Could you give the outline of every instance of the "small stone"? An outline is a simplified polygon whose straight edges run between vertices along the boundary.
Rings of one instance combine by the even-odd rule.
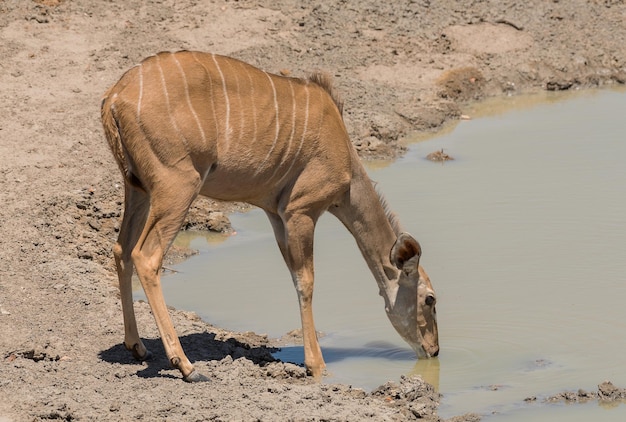
[[[455,159],[446,153],[445,153],[443,149],[441,149],[441,150],[433,152],[427,155],[427,159],[434,162],[442,162],[451,160]]]

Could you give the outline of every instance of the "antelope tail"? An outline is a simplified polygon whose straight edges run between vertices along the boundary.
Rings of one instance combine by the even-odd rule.
[[[117,120],[115,114],[115,106],[114,102],[115,94],[112,99],[107,91],[101,103],[101,116],[104,132],[111,151],[115,159],[126,182],[143,190],[141,183],[135,175],[131,172],[129,160],[122,142],[122,134]]]

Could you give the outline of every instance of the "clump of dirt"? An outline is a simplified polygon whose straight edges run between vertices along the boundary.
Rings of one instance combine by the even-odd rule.
[[[18,351],[12,352],[5,356],[5,361],[11,362],[18,358],[30,359],[36,362],[47,360],[50,361],[58,361],[62,359],[59,355],[52,356],[48,355],[45,351],[40,350],[30,349],[31,350]]]
[[[253,207],[244,203],[232,203],[217,201],[204,197],[198,197],[193,203],[182,226],[182,230],[199,230],[210,231],[220,233],[227,235],[233,234],[234,232],[227,214],[237,212],[244,212],[248,211]]]
[[[438,162],[443,162],[447,161],[454,160],[454,158],[448,154],[442,149],[428,154],[426,157],[429,161]]]
[[[440,76],[437,82],[441,89],[439,95],[443,98],[449,98],[458,101],[479,100],[483,95],[483,90],[486,82],[484,77],[480,71],[474,67],[464,67],[457,69],[452,69],[445,72]]]
[[[626,389],[615,386],[611,381],[605,381],[598,385],[597,391],[588,391],[581,389],[574,391],[566,391],[547,397],[544,401],[552,403],[556,402],[577,403],[583,403],[595,400],[602,402],[621,402],[626,400]]]
[[[390,406],[397,407],[402,414],[409,420],[415,418],[429,420],[436,420],[439,418],[434,417],[439,401],[440,397],[431,385],[426,383],[419,377],[408,377],[403,375],[398,383],[390,381],[372,391],[372,396],[381,398]]]

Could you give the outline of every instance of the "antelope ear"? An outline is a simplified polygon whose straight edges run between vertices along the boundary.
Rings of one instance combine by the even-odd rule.
[[[415,269],[417,270],[421,253],[421,246],[409,233],[401,233],[398,237],[390,252],[390,260],[398,269],[403,270],[405,263],[413,258],[415,262]]]

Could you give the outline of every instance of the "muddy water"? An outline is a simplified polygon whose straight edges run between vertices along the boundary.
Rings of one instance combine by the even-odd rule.
[[[626,406],[602,407],[596,403],[571,406],[541,404],[543,397],[565,390],[594,389],[605,378],[626,387],[626,161],[626,92],[599,91],[568,96],[515,97],[465,111],[473,117],[438,136],[412,145],[408,155],[395,163],[369,169],[406,228],[422,242],[423,260],[440,298],[438,308],[442,350],[439,359],[417,361],[386,319],[376,286],[350,235],[330,216],[322,218],[317,229],[315,315],[331,380],[369,389],[406,373],[420,373],[444,394],[439,413],[443,418],[470,411],[488,415],[486,420],[589,420],[626,420]],[[163,279],[168,304],[196,311],[209,322],[236,330],[251,330],[277,336],[300,326],[295,293],[263,213],[255,211],[232,217],[238,236],[227,238],[182,235],[179,239],[200,250],[200,254],[177,267],[179,272]],[[456,160],[442,164],[428,162],[422,157],[442,148]],[[302,361],[302,348],[288,346],[278,356],[285,360]],[[530,395],[538,398],[532,405],[523,401]]]

